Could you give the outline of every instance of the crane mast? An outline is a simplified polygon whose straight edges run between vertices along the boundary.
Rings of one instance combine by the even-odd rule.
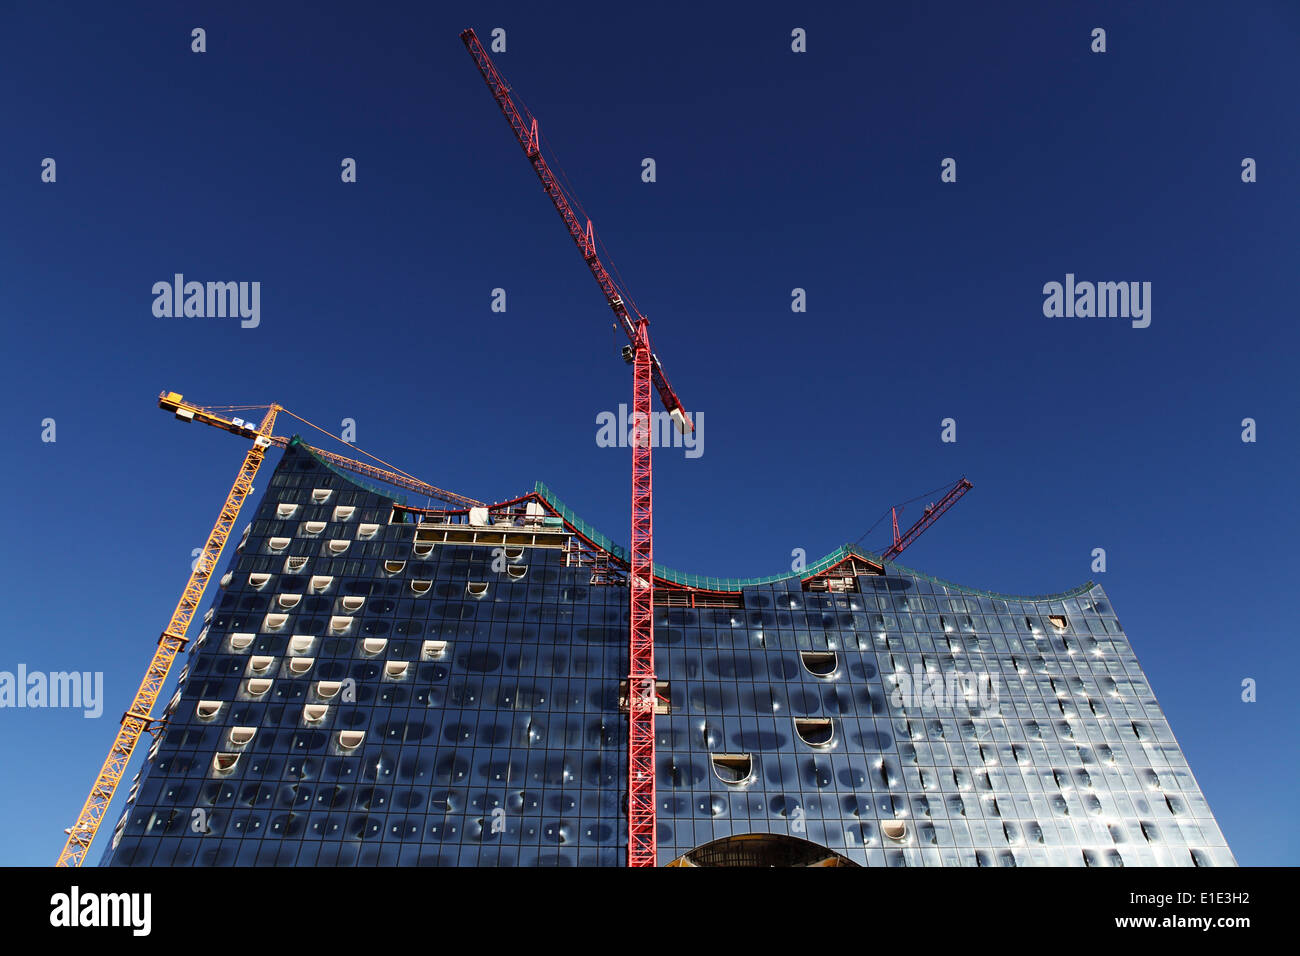
[[[167,627],[163,630],[149,666],[131,705],[121,719],[120,728],[75,824],[67,831],[68,837],[55,866],[76,867],[82,864],[142,734],[157,729],[152,711],[176,656],[188,641],[187,631],[245,500],[252,490],[253,481],[271,443],[270,436],[280,405],[270,405],[261,423],[254,431],[254,437],[217,520],[193,569]]]
[[[460,35],[463,42],[605,298],[629,341],[623,356],[634,365],[632,454],[631,553],[629,584],[630,619],[628,689],[628,866],[656,866],[654,722],[655,709],[652,468],[651,453],[651,388],[655,390],[679,431],[692,430],[692,424],[650,346],[648,322],[601,262],[591,221],[583,223],[542,155],[536,119],[515,104],[506,83],[471,28]]]
[[[628,702],[629,722],[628,762],[628,867],[657,865],[655,769],[655,709],[657,702],[654,648],[653,531],[650,420],[651,357],[646,318],[638,319],[634,361],[634,420],[636,424],[632,444],[633,461],[629,595],[630,612]]]

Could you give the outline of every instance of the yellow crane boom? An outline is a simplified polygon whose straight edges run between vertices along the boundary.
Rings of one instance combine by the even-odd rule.
[[[178,392],[162,392],[158,405],[185,421],[199,421],[253,441],[167,627],[160,636],[154,655],[131,705],[121,719],[120,728],[75,824],[66,831],[67,839],[55,866],[81,867],[142,734],[158,730],[152,711],[177,654],[188,643],[187,631],[243,505],[251,491],[254,479],[269,447],[285,447],[290,439],[272,434],[276,418],[281,411],[299,418],[276,403],[268,406],[260,424],[254,426],[251,422],[185,401]],[[339,467],[466,508],[483,506],[482,502],[440,489],[400,472],[388,470],[307,445],[316,454]]]
[[[220,556],[271,442],[271,433],[280,406],[271,404],[259,426],[248,430],[255,440],[247,453],[218,518],[193,569],[168,625],[161,635],[152,659],[131,706],[124,714],[116,737],[76,822],[67,832],[67,840],[55,866],[78,866],[82,864],[139,740],[144,731],[155,729],[152,711],[176,656],[188,640],[187,631]]]
[[[484,502],[433,486],[403,472],[382,468],[312,446],[306,445],[312,452],[334,465],[390,484],[408,490],[464,508],[485,506]],[[216,427],[244,437],[252,437],[257,433],[252,423],[224,414],[218,409],[196,405],[185,401],[181,395],[173,392],[163,392],[159,398],[159,406],[165,410],[173,411],[179,420],[196,421]],[[271,435],[270,441],[278,447],[286,447],[290,441],[288,437]],[[306,420],[278,405],[281,411],[310,425]]]

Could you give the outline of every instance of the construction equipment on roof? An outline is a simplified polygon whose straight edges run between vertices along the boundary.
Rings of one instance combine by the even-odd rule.
[[[891,509],[892,520],[893,544],[882,554],[882,558],[887,561],[893,559],[912,543],[968,491],[974,486],[964,475],[937,502],[933,502],[925,508],[922,515],[907,531],[900,534],[898,524],[898,515],[903,510],[901,505]]]

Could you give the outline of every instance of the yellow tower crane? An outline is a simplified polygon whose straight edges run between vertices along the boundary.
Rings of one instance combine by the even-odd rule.
[[[158,732],[159,724],[152,712],[175,658],[188,641],[187,631],[247,496],[251,493],[254,479],[269,447],[286,447],[291,439],[272,434],[277,415],[282,412],[312,425],[277,404],[254,407],[266,409],[259,426],[216,410],[186,402],[178,392],[162,392],[158,405],[184,421],[198,421],[253,440],[217,519],[166,628],[162,632],[147,671],[129,709],[122,716],[120,728],[75,824],[65,831],[67,838],[56,866],[81,866],[142,734]],[[404,472],[388,470],[309,446],[310,450],[334,465],[465,508],[483,506],[482,502],[428,485]]]

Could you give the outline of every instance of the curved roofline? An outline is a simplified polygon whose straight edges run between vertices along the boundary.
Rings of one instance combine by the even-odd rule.
[[[708,576],[686,573],[654,563],[654,576],[663,582],[700,590],[720,592],[738,592],[748,588],[794,580],[804,581],[817,576],[850,557],[866,560],[898,573],[966,594],[1004,600],[1041,602],[1068,599],[1087,593],[1097,586],[1092,580],[1063,592],[1039,595],[1027,595],[996,592],[963,585],[884,559],[880,555],[846,543],[809,565],[801,574],[789,572],[766,576],[742,578]],[[575,532],[624,563],[630,563],[629,551],[585,521],[560,500],[544,482],[537,481],[532,493],[543,500]],[[298,435],[293,435],[286,448],[300,448],[327,470],[355,486],[405,506],[407,496],[370,484],[338,468],[316,454]],[[501,504],[517,503],[530,495],[524,495]]]
[[[401,505],[406,505],[407,495],[387,490],[371,484],[343,471],[319,455],[298,435],[294,434],[286,445],[286,450],[297,447],[305,452],[320,465],[329,471],[359,488],[392,500]]]
[[[967,594],[1006,600],[1027,601],[1061,600],[1078,596],[1092,590],[1097,584],[1092,580],[1063,592],[1040,595],[1021,595],[989,591],[958,584],[891,561],[884,561],[881,556],[849,544],[845,544],[807,567],[803,573],[790,573],[748,578],[727,578],[688,574],[654,563],[654,575],[666,582],[712,591],[739,591],[746,588],[795,579],[802,581],[814,577],[851,556],[855,556],[903,574]],[[628,551],[582,519],[562,502],[542,481],[535,483],[535,492],[577,532],[622,561],[629,561]]]
[[[1089,592],[1098,585],[1091,579],[1082,584],[1063,592],[1038,595],[1023,595],[989,591],[958,584],[902,565],[895,562],[886,562],[886,567],[895,569],[910,576],[965,593],[1005,600],[1028,601],[1038,602],[1043,601],[1060,600],[1076,597]]]

